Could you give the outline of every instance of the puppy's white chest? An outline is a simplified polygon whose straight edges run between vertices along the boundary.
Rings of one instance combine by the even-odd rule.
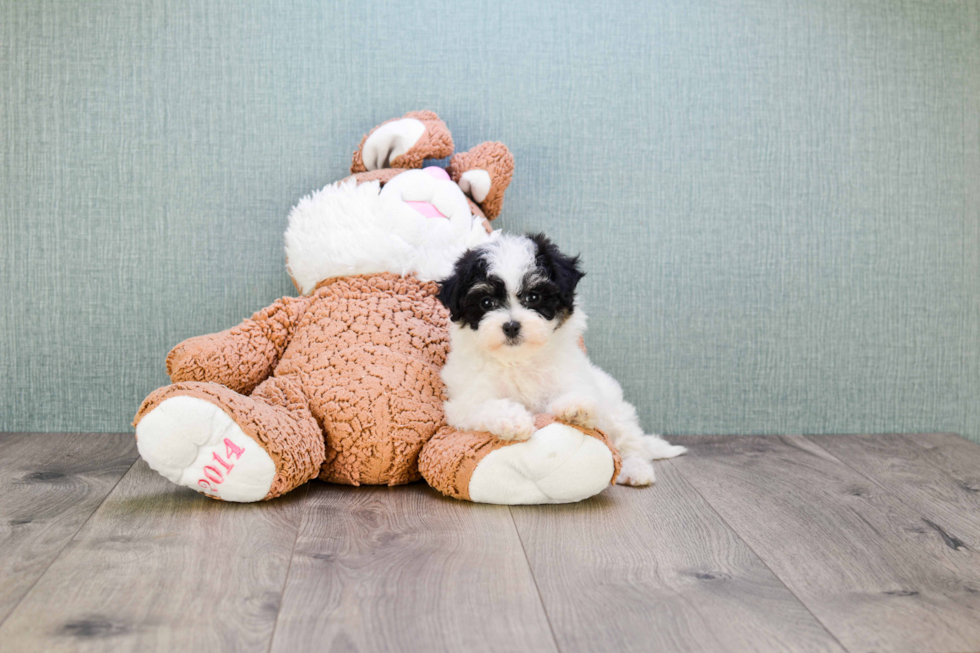
[[[509,398],[522,404],[533,412],[544,410],[544,406],[551,396],[552,380],[548,373],[530,368],[518,368],[508,369],[500,376],[498,390],[503,398]]]

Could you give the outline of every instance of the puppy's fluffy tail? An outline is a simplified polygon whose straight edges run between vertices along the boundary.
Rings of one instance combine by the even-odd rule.
[[[642,438],[645,449],[652,459],[663,459],[676,457],[687,452],[685,447],[677,445],[672,445],[662,438],[656,435],[647,435]]]

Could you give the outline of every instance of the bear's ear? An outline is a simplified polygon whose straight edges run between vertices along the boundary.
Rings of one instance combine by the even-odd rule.
[[[362,138],[360,145],[353,155],[351,173],[355,174],[387,168],[398,168],[402,169],[421,168],[425,159],[440,159],[452,155],[454,146],[451,134],[443,121],[432,111],[408,112],[405,116],[387,121],[374,129]]]
[[[485,216],[490,220],[496,218],[502,210],[504,194],[512,179],[514,168],[514,159],[507,147],[500,142],[485,142],[465,152],[454,155],[450,161],[447,171],[452,179],[480,206]]]

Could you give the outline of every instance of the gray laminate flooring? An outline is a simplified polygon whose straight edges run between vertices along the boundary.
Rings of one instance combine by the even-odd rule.
[[[168,483],[139,460],[131,434],[0,434],[0,651],[419,651],[540,651],[570,653],[598,651],[980,651],[980,447],[952,434],[822,436],[695,436],[670,438],[692,450],[683,458],[657,463],[658,483],[646,489],[612,487],[589,501],[567,506],[504,507],[469,504],[444,498],[424,485],[352,488],[315,482],[271,503],[240,505],[216,502]]]

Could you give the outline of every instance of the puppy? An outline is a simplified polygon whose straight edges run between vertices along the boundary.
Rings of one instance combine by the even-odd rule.
[[[440,299],[450,313],[451,350],[441,374],[449,397],[444,409],[448,423],[457,429],[487,431],[504,440],[526,440],[535,431],[533,414],[547,412],[566,422],[604,431],[618,448],[624,461],[617,482],[639,487],[654,482],[652,459],[674,457],[687,451],[641,429],[634,406],[624,400],[620,384],[590,362],[581,344],[587,318],[576,299],[575,288],[583,275],[577,257],[566,256],[543,235],[521,236],[503,235],[466,252],[456,261],[452,275],[440,282]]]

